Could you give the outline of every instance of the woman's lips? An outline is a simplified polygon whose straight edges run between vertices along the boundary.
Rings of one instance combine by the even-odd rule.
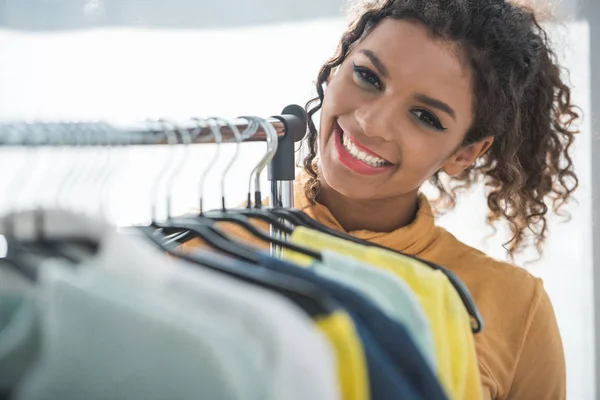
[[[393,165],[388,161],[362,146],[359,147],[355,142],[351,141],[349,135],[345,135],[342,129],[336,124],[334,131],[334,135],[335,147],[339,161],[346,167],[356,173],[363,175],[371,175],[380,174],[389,171]]]
[[[393,164],[391,162],[373,151],[365,147],[356,141],[355,141],[353,137],[345,133],[340,127],[342,137],[342,141],[347,150],[349,146],[354,146],[360,152],[382,161],[389,165]]]

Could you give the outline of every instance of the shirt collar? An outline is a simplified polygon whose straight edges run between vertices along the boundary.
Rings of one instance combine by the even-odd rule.
[[[430,247],[440,237],[441,231],[435,224],[435,217],[429,201],[424,194],[419,194],[418,209],[415,219],[408,225],[389,232],[379,232],[364,230],[346,231],[336,219],[327,207],[319,203],[311,205],[304,191],[304,184],[308,178],[306,174],[302,174],[295,180],[294,197],[294,206],[302,211],[320,223],[332,229],[343,232],[364,240],[370,241],[382,246],[417,256]]]

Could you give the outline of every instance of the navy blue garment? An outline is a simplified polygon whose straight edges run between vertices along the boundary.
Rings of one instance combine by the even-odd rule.
[[[269,269],[306,280],[325,290],[346,308],[358,323],[359,328],[362,324],[384,352],[383,356],[388,356],[391,361],[391,367],[396,373],[399,382],[410,385],[417,397],[401,397],[399,398],[438,400],[447,398],[440,384],[414,344],[410,336],[402,325],[391,319],[367,298],[356,291],[332,280],[317,275],[313,272],[285,261],[261,254],[260,259],[261,265]],[[382,374],[382,370],[372,370],[369,364],[369,380],[374,387],[378,375]],[[380,399],[376,395],[372,399]]]
[[[344,307],[344,309],[352,319],[363,348],[367,366],[370,400],[412,400],[421,399],[412,385],[406,378],[397,372],[390,357],[373,336],[369,329],[361,323],[357,315],[350,310]]]

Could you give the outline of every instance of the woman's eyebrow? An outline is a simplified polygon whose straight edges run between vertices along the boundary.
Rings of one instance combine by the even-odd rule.
[[[389,74],[387,69],[383,63],[371,50],[366,49],[362,49],[361,48],[360,53],[364,54],[372,63],[381,75],[386,78],[389,78]]]
[[[446,113],[452,117],[455,121],[456,118],[454,110],[447,104],[441,101],[428,96],[423,94],[416,94],[414,97],[417,101],[421,102]]]

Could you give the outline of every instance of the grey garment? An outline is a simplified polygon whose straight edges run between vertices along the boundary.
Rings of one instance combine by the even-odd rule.
[[[0,262],[0,396],[6,396],[12,389],[16,387],[36,360],[40,347],[40,323],[34,299],[31,292],[32,284]]]
[[[322,251],[323,263],[315,263],[311,266],[318,274],[340,282],[360,292],[381,308],[384,313],[404,326],[412,338],[414,343],[434,372],[437,373],[434,338],[428,318],[408,284],[400,278],[388,271],[359,261],[351,257],[329,250]]]
[[[259,376],[254,375],[250,356],[239,340],[235,331],[229,331],[193,309],[101,271],[87,270],[74,271],[50,264],[44,269],[41,278],[44,319],[44,344],[39,363],[16,393],[16,400],[35,400],[56,399],[67,400],[142,399],[146,400],[181,399],[232,400],[265,398]]]
[[[19,384],[35,361],[40,349],[40,325],[34,300],[30,297],[25,295],[6,295],[0,293],[0,393],[8,393]]]
[[[263,384],[267,387],[269,395],[263,399],[282,400],[328,400],[339,399],[339,384],[334,355],[330,345],[312,320],[292,302],[279,295],[210,270],[166,256],[143,238],[127,235],[112,235],[105,236],[102,254],[97,259],[98,267],[153,288],[164,296],[178,299],[183,303],[192,304],[194,308],[204,308],[213,311],[214,316],[221,316],[224,325],[227,319],[241,325],[237,329],[239,341],[252,348],[253,359],[259,366]]]
[[[12,266],[6,265],[8,264],[0,259],[0,293],[5,293],[20,294],[31,293],[35,288],[34,283],[15,271]]]

